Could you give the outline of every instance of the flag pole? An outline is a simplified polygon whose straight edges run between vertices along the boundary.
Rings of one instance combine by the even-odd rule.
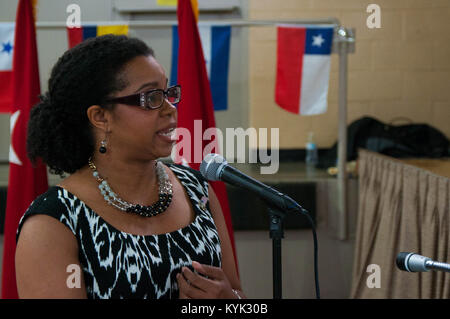
[[[353,31],[340,27],[337,31],[337,37],[339,60],[338,101],[338,158],[337,169],[338,167],[337,180],[338,204],[337,206],[339,219],[338,222],[337,236],[339,240],[346,240],[348,235],[348,227],[347,223],[348,219],[347,190],[347,180],[348,180],[346,167],[347,159],[347,119],[348,67],[348,53],[354,49],[354,45],[352,46],[354,39]]]
[[[198,25],[208,25],[212,24],[217,25],[228,25],[238,27],[261,26],[269,26],[281,24],[301,24],[305,25],[309,24],[314,25],[333,25],[336,27],[340,26],[340,22],[337,18],[329,17],[330,18],[307,19],[285,20],[210,20],[198,21]],[[133,28],[162,27],[171,27],[179,24],[177,20],[160,20],[158,21],[84,21],[82,25],[127,25]],[[67,27],[66,22],[56,21],[41,21],[36,23],[36,27],[39,29],[59,29]]]

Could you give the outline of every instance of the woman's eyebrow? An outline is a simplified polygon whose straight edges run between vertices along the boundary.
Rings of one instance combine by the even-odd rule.
[[[159,83],[158,81],[151,81],[153,82],[149,82],[142,85],[133,93],[135,93],[139,92],[141,90],[146,87],[156,87],[160,84]],[[166,78],[166,88],[168,83],[168,78]]]
[[[156,81],[152,81],[154,82],[149,82],[142,85],[133,93],[136,93],[146,87],[157,87],[159,83]]]

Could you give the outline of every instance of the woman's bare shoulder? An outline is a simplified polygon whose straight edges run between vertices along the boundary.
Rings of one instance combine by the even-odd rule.
[[[48,215],[42,214],[37,214],[29,217],[24,223],[17,244],[15,257],[16,277],[19,297],[24,298],[60,298],[66,295],[74,298],[83,297],[86,292],[78,291],[71,291],[67,289],[66,280],[68,275],[67,270],[69,265],[79,265],[77,240],[71,231],[56,219]]]

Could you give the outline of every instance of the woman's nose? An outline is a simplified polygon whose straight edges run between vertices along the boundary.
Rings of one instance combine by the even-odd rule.
[[[171,103],[166,99],[164,99],[163,105],[160,109],[160,112],[162,116],[175,114],[177,113],[177,109],[176,106]]]

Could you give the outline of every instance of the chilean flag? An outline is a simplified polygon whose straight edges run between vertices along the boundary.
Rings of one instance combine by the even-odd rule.
[[[327,108],[327,102],[328,86],[330,70],[330,57],[334,31],[333,27],[325,27],[285,26],[277,26],[277,67],[275,97],[275,102],[284,109],[295,114],[304,115],[312,115],[324,113]]]
[[[10,113],[12,108],[12,63],[13,57],[14,37],[15,23],[0,23],[0,91],[0,113]]]

